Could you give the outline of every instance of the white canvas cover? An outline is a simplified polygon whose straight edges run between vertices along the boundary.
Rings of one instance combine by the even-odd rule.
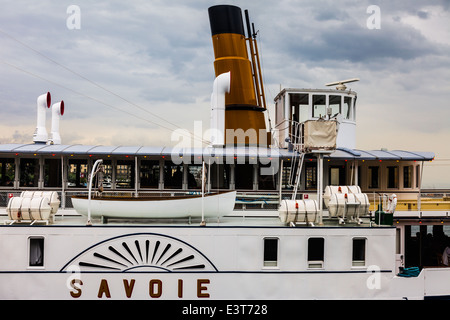
[[[309,151],[314,150],[332,150],[336,149],[336,139],[337,135],[336,128],[336,122],[333,120],[319,120],[315,121],[313,120],[309,120],[304,122],[304,145],[305,149]]]

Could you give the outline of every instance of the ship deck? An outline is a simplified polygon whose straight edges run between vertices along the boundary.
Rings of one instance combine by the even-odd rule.
[[[308,224],[304,223],[298,223],[294,225],[290,225],[283,223],[280,219],[276,210],[235,210],[229,215],[218,218],[205,218],[206,226],[213,227],[314,227],[387,227],[385,226],[378,226],[374,221],[374,217],[362,217],[362,223],[347,221],[343,224],[339,224],[338,218],[329,218],[326,211],[322,223],[317,222]],[[198,227],[201,223],[201,218],[157,219],[143,219],[111,218],[104,219],[97,218],[91,220],[92,226],[144,226],[148,227],[157,226],[169,226]],[[23,226],[87,226],[87,217],[79,214],[73,209],[61,209],[49,220],[24,221],[20,222],[10,220],[7,214],[0,214],[0,225]]]

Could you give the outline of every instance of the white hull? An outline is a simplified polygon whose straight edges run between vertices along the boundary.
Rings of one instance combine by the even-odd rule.
[[[174,274],[168,273],[79,273],[60,273],[56,274],[44,273],[11,273],[7,275],[1,275],[2,286],[0,290],[0,297],[4,300],[14,299],[27,300],[162,300],[251,300],[387,300],[420,300],[436,297],[448,297],[448,291],[442,290],[441,282],[450,280],[450,270],[428,269],[423,271],[419,277],[409,279],[396,277],[391,274],[380,274],[381,289],[370,289],[366,286],[371,280],[372,273],[347,274],[335,273],[312,273],[308,274],[296,273],[239,272],[213,274],[195,273]]]
[[[2,254],[7,257],[0,266],[0,299],[117,299],[172,300],[195,299],[243,300],[344,299],[421,299],[449,294],[447,286],[450,280],[450,268],[437,268],[423,269],[418,277],[404,278],[397,276],[394,258],[395,228],[335,228],[235,227],[222,227],[209,224],[205,227],[150,227],[88,226],[46,226],[20,227],[8,226],[0,227],[0,243],[14,243],[14,247],[3,246]],[[322,268],[308,268],[306,251],[308,238],[326,236],[324,264]],[[45,238],[44,264],[40,267],[28,266],[27,252],[29,235]],[[352,249],[347,245],[354,237],[367,237],[368,254],[365,265],[356,267],[352,266]],[[278,266],[265,266],[263,262],[263,238],[279,238]]]
[[[202,217],[202,205],[205,218],[221,217],[228,214],[232,213],[235,203],[236,191],[217,194],[207,195],[202,198],[202,196],[178,197],[173,197],[173,199],[160,199],[145,200],[141,198],[130,198],[123,200],[111,198],[93,199],[90,200],[91,212],[91,216],[95,218],[105,217],[114,218],[126,218],[135,219],[146,218],[150,219],[157,218],[177,218]],[[89,200],[86,198],[79,198],[73,197],[72,202],[75,210],[80,214],[87,216],[88,212]]]

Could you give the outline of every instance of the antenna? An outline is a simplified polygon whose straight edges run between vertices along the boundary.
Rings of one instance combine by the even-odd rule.
[[[339,90],[344,90],[348,87],[345,86],[345,83],[349,83],[358,81],[361,79],[357,78],[353,78],[351,79],[350,79],[339,81],[334,82],[326,84],[324,85],[328,86],[332,86],[336,85],[336,89]]]

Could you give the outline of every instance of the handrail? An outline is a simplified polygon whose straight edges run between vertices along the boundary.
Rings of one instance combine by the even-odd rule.
[[[89,178],[89,183],[88,202],[88,219],[86,225],[92,225],[91,218],[91,200],[92,186],[92,182],[94,177],[97,172],[96,170],[98,165],[100,165],[103,161],[103,159],[98,159],[94,164],[93,168],[92,169],[91,174]]]

